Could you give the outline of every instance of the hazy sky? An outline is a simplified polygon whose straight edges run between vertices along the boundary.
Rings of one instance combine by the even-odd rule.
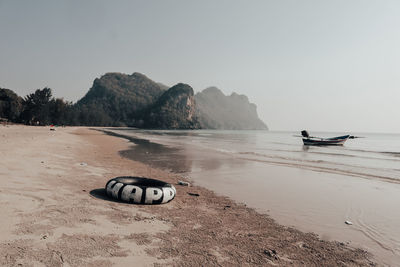
[[[94,79],[107,72],[142,73],[154,80],[171,86],[179,82],[189,83],[197,92],[209,86],[217,86],[229,95],[233,91],[247,95],[251,102],[257,103],[259,115],[272,130],[302,130],[400,132],[400,1],[353,1],[349,0],[315,1],[286,0],[266,1],[203,1],[98,1],[39,1],[0,0],[0,87],[12,89],[20,95],[25,95],[35,89],[50,86],[54,91],[55,96],[75,101],[82,97],[91,86]]]

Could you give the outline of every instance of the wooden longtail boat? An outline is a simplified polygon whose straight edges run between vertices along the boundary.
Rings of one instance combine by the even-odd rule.
[[[315,145],[319,146],[332,145],[343,145],[350,137],[350,135],[347,135],[329,138],[325,138],[315,137],[309,136],[308,132],[304,130],[301,133],[303,138],[302,138],[304,145]]]

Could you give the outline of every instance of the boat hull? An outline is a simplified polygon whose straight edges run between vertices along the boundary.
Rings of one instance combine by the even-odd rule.
[[[323,146],[335,145],[337,146],[342,145],[348,140],[350,136],[348,135],[344,136],[343,136],[331,138],[303,138],[303,141],[304,145],[308,145]]]

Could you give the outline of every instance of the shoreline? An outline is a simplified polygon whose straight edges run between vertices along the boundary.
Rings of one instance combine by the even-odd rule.
[[[278,224],[270,217],[199,186],[184,187],[176,186],[177,196],[169,204],[150,206],[140,206],[110,201],[102,193],[105,183],[113,177],[125,175],[145,176],[163,180],[176,185],[178,180],[184,180],[179,175],[153,168],[147,165],[121,157],[120,151],[129,149],[133,144],[124,139],[107,135],[87,128],[66,128],[50,133],[46,127],[24,127],[24,131],[33,132],[46,137],[51,136],[46,141],[38,140],[33,149],[39,149],[40,157],[33,152],[31,158],[42,158],[42,146],[46,146],[46,156],[51,165],[36,173],[31,173],[31,179],[20,179],[18,184],[37,183],[41,186],[20,193],[22,196],[31,195],[40,195],[43,200],[41,205],[33,206],[29,211],[22,207],[18,211],[10,204],[5,206],[9,221],[2,220],[0,226],[8,224],[10,235],[2,236],[1,243],[3,259],[0,263],[7,266],[22,262],[39,262],[45,265],[60,266],[67,263],[73,266],[82,265],[110,266],[128,264],[134,262],[150,266],[155,264],[183,266],[216,265],[228,266],[237,265],[292,265],[318,266],[322,265],[373,266],[372,255],[363,250],[349,247],[343,243],[321,240],[313,233],[303,233],[293,228],[283,226]],[[9,164],[25,160],[30,147],[27,143],[17,154],[10,157]],[[23,165],[11,166],[7,172],[17,172],[21,177],[30,171]],[[5,201],[11,197],[3,192],[14,185],[7,184],[1,188],[1,200]],[[88,257],[73,249],[77,244],[87,252]],[[41,260],[33,255],[38,252],[47,255]],[[5,172],[0,174],[3,183],[10,173]],[[15,220],[17,229],[13,229],[9,222]],[[199,193],[199,197],[189,196],[188,192]],[[22,242],[28,235],[33,241]],[[51,191],[55,185],[59,188],[56,192]],[[9,139],[15,139],[11,130]],[[0,143],[6,150],[8,144]],[[23,135],[18,142],[26,139]]]
[[[219,195],[212,191],[208,189],[204,188],[200,186],[195,186],[192,188],[198,188],[195,190],[199,190],[210,191],[206,192],[213,195],[217,198],[221,198],[221,201],[230,204],[226,206],[236,205],[242,209],[243,209],[241,212],[245,211],[250,213],[257,218],[251,218],[257,220],[265,220],[272,221],[272,223],[282,227],[282,226],[277,224],[271,217],[265,214],[258,213],[255,209],[249,208],[243,204],[239,204],[231,199],[226,197],[222,195]],[[99,130],[110,136],[126,139],[132,141],[130,142],[138,141],[139,139],[118,134],[114,132]],[[125,153],[125,157],[129,158],[128,152],[129,150],[128,148],[127,150],[119,151],[120,155],[124,155]],[[185,178],[180,177],[180,173],[173,173],[169,172],[170,175],[178,177],[179,179],[186,180]],[[338,244],[343,247],[343,243],[334,241],[332,242]],[[296,229],[289,227],[285,227],[293,231],[297,231]],[[312,235],[318,239],[316,235],[312,233],[308,233]],[[176,186],[178,190],[183,187]],[[135,144],[131,142],[131,146],[135,146]],[[322,240],[323,243],[328,241]],[[129,159],[134,162],[136,162],[132,159]],[[140,139],[140,142],[144,141]],[[255,216],[256,213],[259,216]],[[225,206],[224,208],[223,210],[225,210]],[[311,262],[308,264],[312,264]],[[284,263],[287,264],[288,262]]]
[[[214,191],[216,194],[226,196],[238,203],[244,203],[258,212],[272,216],[278,224],[295,228],[303,232],[313,232],[325,240],[342,242],[354,247],[364,249],[374,255],[378,264],[386,266],[395,266],[399,259],[399,235],[397,230],[400,225],[396,204],[399,199],[400,187],[398,183],[388,183],[378,179],[364,179],[347,175],[284,166],[277,164],[272,164],[242,156],[238,151],[251,151],[252,146],[226,145],[233,140],[240,140],[252,137],[256,140],[260,136],[251,134],[223,133],[216,131],[160,131],[124,130],[108,128],[112,135],[123,136],[136,144],[128,150],[121,151],[120,155],[160,169],[165,169],[186,177],[198,185]],[[222,145],[216,142],[224,136],[230,141],[221,141]],[[354,225],[347,225],[344,221],[351,221]],[[309,152],[301,152],[306,158]],[[296,148],[294,144],[292,149],[296,154]],[[266,142],[265,147],[270,147]]]

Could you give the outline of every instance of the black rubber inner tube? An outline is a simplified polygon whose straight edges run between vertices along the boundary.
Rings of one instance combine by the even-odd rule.
[[[128,185],[134,185],[142,187],[171,187],[171,185],[170,184],[163,181],[158,180],[149,178],[139,177],[127,176],[124,176],[120,177],[116,177],[109,181],[115,180],[114,181]]]
[[[170,201],[175,197],[176,191],[175,187],[170,184],[163,181],[158,180],[149,178],[129,176],[120,176],[112,179],[108,181],[105,187],[106,191],[109,196],[122,201],[131,203],[144,204],[157,204],[166,203]]]

